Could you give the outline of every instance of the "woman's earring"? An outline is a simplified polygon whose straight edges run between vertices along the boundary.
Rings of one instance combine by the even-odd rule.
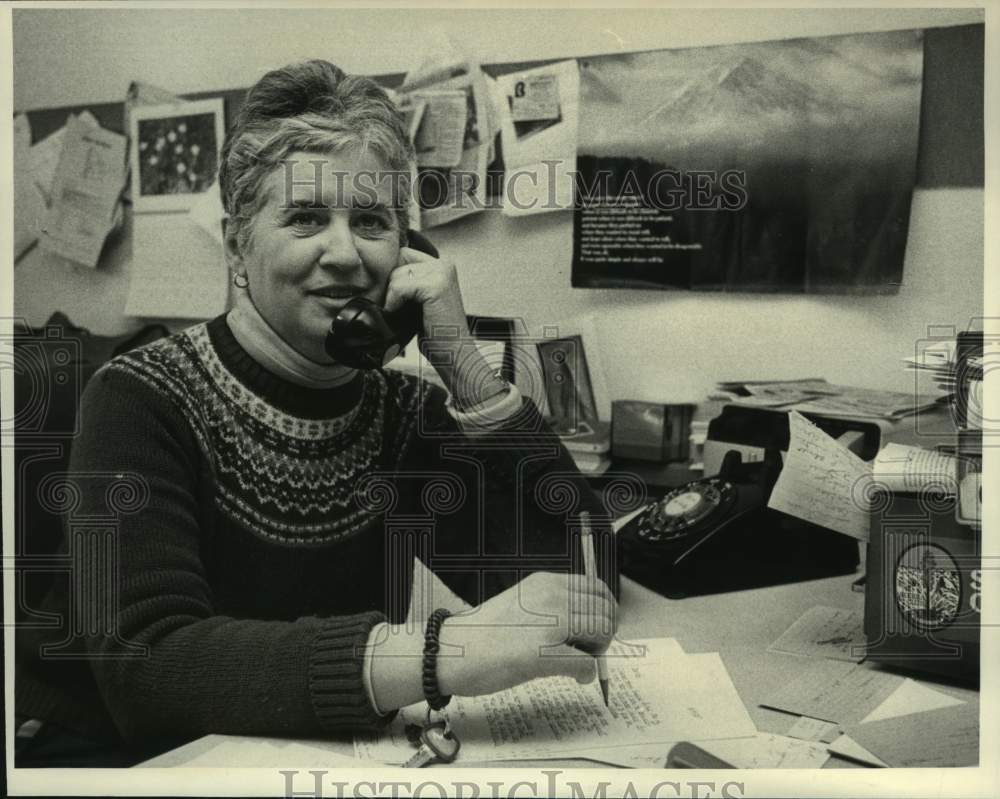
[[[249,286],[249,282],[246,274],[236,272],[233,275],[232,281],[234,286],[240,289],[245,289]]]

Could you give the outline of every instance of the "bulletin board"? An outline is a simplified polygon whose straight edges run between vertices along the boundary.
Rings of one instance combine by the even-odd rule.
[[[923,46],[923,79],[921,93],[919,141],[917,147],[916,186],[923,188],[956,187],[982,187],[984,174],[983,105],[984,71],[984,25],[976,24],[924,30]],[[124,133],[124,103],[117,102],[27,111],[33,141],[37,142],[65,124],[68,114],[90,110],[104,129]],[[193,100],[223,98],[226,126],[230,125],[241,107],[247,89],[192,93],[183,97]],[[484,65],[483,70],[493,78],[547,64],[553,61],[539,61]],[[124,234],[108,242],[101,260],[121,261],[123,256],[115,250],[125,248],[128,228]],[[495,160],[490,165],[488,174],[491,181],[498,181],[503,174],[504,162],[502,149],[498,146]],[[400,86],[405,76],[401,73],[376,75],[375,79],[390,89]],[[124,259],[140,257],[139,252],[130,252]],[[496,182],[487,191],[497,191]]]

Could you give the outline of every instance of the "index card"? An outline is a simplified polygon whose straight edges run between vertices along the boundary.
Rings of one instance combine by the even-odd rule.
[[[860,612],[822,606],[816,606],[807,611],[782,634],[767,650],[774,652],[781,652],[856,662],[863,660],[866,653],[866,641],[863,630],[863,618]]]

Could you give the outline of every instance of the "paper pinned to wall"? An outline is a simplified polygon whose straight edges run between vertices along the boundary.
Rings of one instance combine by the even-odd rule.
[[[768,503],[768,507],[864,541],[869,539],[869,489],[871,470],[867,464],[796,411],[790,411],[789,416],[790,443],[783,466]]]
[[[186,213],[165,213],[161,214],[134,214],[133,253],[128,293],[123,313],[126,316],[207,320],[225,311],[228,297],[228,276],[218,245],[198,232]]]
[[[125,161],[126,137],[91,124],[86,118],[74,117],[68,121],[52,189],[52,200],[40,237],[40,246],[52,253],[89,267],[96,267],[106,237],[115,225],[118,201],[126,180],[127,171]]]
[[[508,216],[519,216],[573,208],[580,79],[576,59],[498,77],[493,85],[494,103],[500,120],[505,170],[503,213]]]
[[[191,221],[210,236],[219,245],[223,245],[223,221],[225,217],[225,213],[222,203],[219,183],[216,179],[208,190],[198,195],[192,204],[188,214]]]
[[[28,117],[22,114],[14,117],[14,179],[13,183],[14,227],[14,257],[18,258],[32,245],[37,241],[40,234],[41,223],[46,213],[45,201],[32,179],[30,170],[31,132]]]

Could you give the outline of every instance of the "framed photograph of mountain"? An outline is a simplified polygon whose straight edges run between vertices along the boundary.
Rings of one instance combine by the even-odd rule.
[[[923,60],[922,31],[906,30],[582,58],[572,281],[574,287],[673,288],[738,291],[894,293],[901,283],[912,193],[916,175]]]

